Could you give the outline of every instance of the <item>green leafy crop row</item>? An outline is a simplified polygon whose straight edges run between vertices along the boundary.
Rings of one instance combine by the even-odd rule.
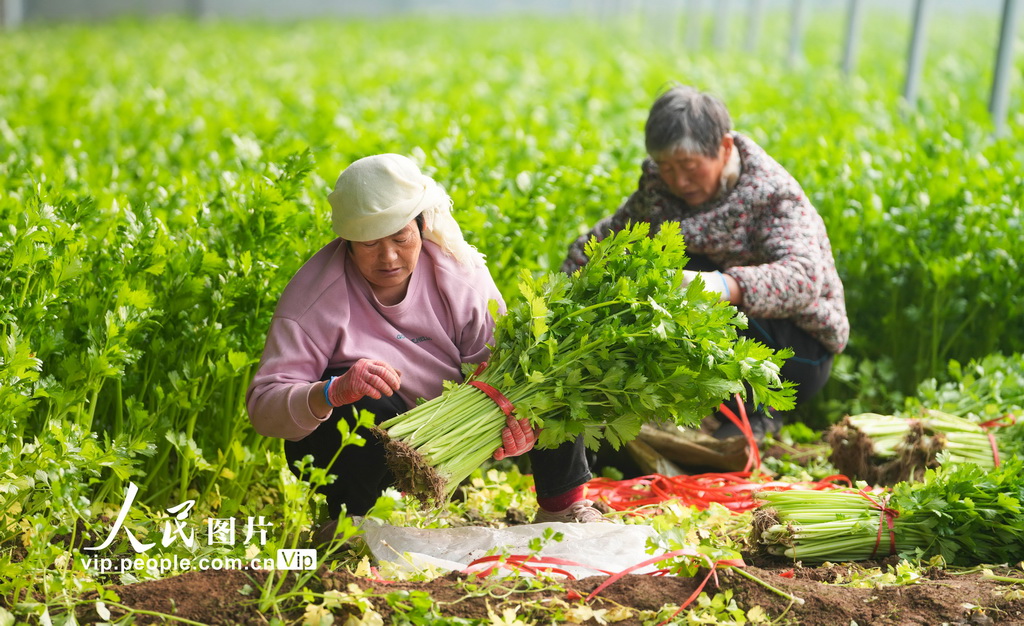
[[[95,520],[102,505],[115,508],[131,479],[154,509],[193,498],[224,515],[253,512],[263,501],[246,497],[276,471],[266,458],[280,449],[249,429],[242,402],[276,300],[293,271],[331,237],[326,194],[340,170],[355,158],[384,151],[409,154],[450,191],[464,232],[486,253],[499,288],[513,301],[520,271],[537,274],[559,267],[569,243],[635,188],[648,104],[669,80],[691,83],[718,93],[732,109],[736,128],[751,135],[800,180],[828,225],[845,287],[854,334],[826,393],[836,408],[879,401],[879,393],[911,391],[920,379],[943,375],[946,361],[1024,350],[1024,278],[1021,273],[1022,119],[1012,118],[1008,137],[996,142],[984,107],[991,54],[976,42],[993,40],[994,23],[957,24],[945,47],[933,46],[919,110],[906,110],[897,99],[905,41],[888,35],[902,25],[884,17],[866,30],[859,76],[846,79],[827,58],[838,42],[836,22],[815,25],[808,38],[808,63],[789,69],[775,53],[785,30],[764,34],[766,54],[691,54],[646,21],[436,20],[420,19],[270,24],[167,21],[27,27],[0,37],[0,383],[0,546],[15,546],[29,530],[38,541]]]

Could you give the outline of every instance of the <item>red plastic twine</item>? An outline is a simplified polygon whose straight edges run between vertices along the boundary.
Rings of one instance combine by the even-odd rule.
[[[994,436],[990,431],[987,434],[992,449],[994,462],[994,466],[998,468],[1000,465],[1000,460],[998,448],[996,440]]]
[[[1000,466],[1000,458],[997,443],[994,435],[991,431],[992,428],[1014,425],[1017,417],[1012,414],[1008,413],[1006,415],[980,424],[981,428],[985,430],[990,442],[993,454],[995,468]]]
[[[490,399],[494,401],[506,416],[510,417],[514,411],[514,405],[504,395],[491,385],[477,380],[472,380],[467,383],[477,388],[486,394]],[[488,362],[484,361],[479,364],[472,376],[476,378],[486,367]]]
[[[880,511],[880,515],[875,545],[871,555],[871,559],[876,556],[881,541],[883,526],[883,522],[887,523],[889,533],[890,545],[890,550],[889,555],[896,555],[896,544],[894,528],[894,519],[899,516],[899,512],[894,509],[888,507],[889,496],[884,496],[881,503],[870,496],[866,491],[861,490],[859,493],[873,504],[875,508]]]
[[[709,580],[714,577],[717,586],[717,566],[744,567],[746,563],[741,559],[725,559],[713,562],[708,556],[688,548],[674,551],[656,556],[634,565],[611,576],[589,594],[585,601],[589,602],[601,591],[630,572],[645,566],[681,556],[692,556],[703,560],[709,568],[709,572],[698,586],[673,614],[657,626],[669,623],[677,615],[696,599]]]
[[[623,511],[639,507],[658,504],[674,499],[685,505],[705,509],[712,503],[717,503],[734,512],[743,512],[757,507],[756,494],[762,491],[783,491],[793,489],[825,490],[836,488],[836,481],[850,487],[851,481],[845,476],[836,474],[815,482],[799,483],[776,481],[766,481],[763,475],[755,475],[749,472],[734,472],[730,473],[709,473],[694,475],[667,476],[654,474],[618,481],[602,477],[593,479],[586,484],[589,498],[602,500],[614,510]]]
[[[728,407],[724,403],[719,406],[719,411],[738,427],[741,432],[747,440],[749,452],[747,462],[743,472],[748,472],[755,468],[759,468],[761,463],[757,440],[753,433],[741,396],[737,393],[735,396],[740,413],[739,417]]]
[[[514,410],[514,406],[507,398],[491,385],[476,380],[472,380],[468,384],[477,388],[484,392],[487,396],[493,400],[506,416],[511,416]]]
[[[595,570],[608,575],[613,573],[575,562],[554,557],[540,557],[529,555],[492,555],[477,559],[468,564],[460,573],[467,574],[474,574],[485,577],[489,576],[502,567],[507,567],[516,571],[536,575],[542,573],[550,573],[563,575],[570,580],[575,580],[574,576],[566,570],[552,566],[556,565],[567,566],[577,566]]]
[[[984,429],[1014,425],[1016,424],[1016,416],[1010,412],[1000,417],[981,423],[980,426]]]
[[[698,586],[673,614],[658,626],[666,624],[694,601],[712,578],[718,585],[717,570],[718,566],[743,567],[747,564],[741,559],[724,559],[713,562],[709,557],[689,548],[684,548],[652,557],[618,572],[612,572],[568,560],[552,557],[540,557],[528,555],[491,555],[474,560],[463,569],[460,573],[489,576],[503,566],[519,572],[535,575],[542,573],[553,573],[562,575],[571,580],[575,580],[574,576],[566,570],[554,566],[575,566],[600,572],[609,577],[593,590],[583,601],[588,603],[603,590],[626,575],[643,567],[678,557],[687,556],[696,557],[704,561],[710,570]],[[650,575],[663,575],[669,572],[668,568],[653,571]]]

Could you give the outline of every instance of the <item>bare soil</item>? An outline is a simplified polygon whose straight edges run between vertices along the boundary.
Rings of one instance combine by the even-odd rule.
[[[956,575],[939,569],[929,573],[929,578],[916,584],[865,589],[835,585],[833,581],[850,579],[848,566],[804,567],[785,562],[748,559],[748,571],[771,585],[805,600],[803,605],[794,604],[754,582],[729,571],[719,572],[719,590],[731,589],[739,606],[747,610],[759,605],[773,618],[783,617],[780,623],[814,625],[863,625],[1024,624],[1024,600],[1007,593],[1009,586],[982,578],[979,573]],[[260,613],[255,603],[263,573],[205,570],[165,579],[113,587],[124,605],[140,610],[167,614],[205,624],[265,624],[275,615]],[[459,583],[460,575],[453,574],[427,582],[376,582],[341,571],[321,571],[313,591],[346,590],[353,584],[374,594],[422,591],[434,598],[438,612],[433,623],[476,619],[489,624],[488,609],[500,614],[501,608],[519,606],[519,618],[532,623],[550,623],[550,615],[540,607],[555,598],[576,606],[607,577],[597,576],[561,583],[565,590],[521,592],[505,600],[482,596],[470,597]],[[626,607],[640,611],[656,611],[666,605],[678,605],[692,593],[703,579],[703,572],[694,578],[640,575],[628,575],[610,585],[588,604],[592,609]],[[280,607],[285,622],[301,621],[304,604],[298,601],[291,607]],[[400,619],[383,599],[373,604],[388,624]],[[97,619],[87,604],[78,617],[85,624]],[[139,614],[135,623],[161,623],[164,618]],[[635,612],[631,618],[616,622],[623,625],[644,623]],[[343,611],[335,611],[336,623],[344,623]],[[883,567],[892,561],[862,564]],[[711,582],[705,591],[715,590]]]
[[[708,582],[705,592],[731,590],[738,606],[746,611],[759,605],[775,623],[815,626],[1024,624],[1024,588],[986,579],[979,572],[963,573],[933,568],[916,584],[856,588],[840,584],[850,580],[852,567],[845,565],[806,567],[779,557],[745,554],[746,570],[769,585],[803,600],[799,605],[728,569],[718,572],[718,585]],[[373,606],[386,624],[469,623],[491,624],[491,612],[500,616],[502,609],[518,607],[517,617],[525,623],[553,624],[551,605],[582,606],[587,596],[607,579],[606,575],[563,581],[544,590],[527,590],[525,584],[505,598],[469,593],[462,583],[467,577],[453,574],[427,582],[391,582],[370,580],[347,572],[322,569],[308,586],[311,591],[348,590],[352,584],[373,595]],[[297,597],[291,605],[279,604],[273,612],[260,613],[257,602],[266,574],[258,571],[197,571],[155,581],[108,587],[117,593],[123,605],[148,613],[134,615],[137,624],[165,623],[170,620],[151,613],[165,614],[204,625],[267,624],[276,617],[288,624],[301,624],[306,603]],[[628,607],[630,618],[609,623],[628,625],[655,624],[650,613],[642,617],[640,611],[655,612],[668,605],[677,606],[685,601],[705,579],[705,571],[692,578],[628,574],[607,587],[586,605],[594,610]],[[435,612],[432,618],[410,619],[397,615],[384,596],[402,593],[426,592],[433,599]],[[77,614],[81,624],[99,621],[93,605],[86,603]],[[896,566],[896,557],[857,564],[858,569]],[[526,517],[510,509],[506,524],[527,523]],[[335,624],[345,624],[345,609],[334,609]],[[1020,563],[1014,571],[996,568],[996,572],[1019,578]],[[785,451],[768,449],[765,455],[781,455]],[[113,620],[124,613],[111,607]],[[580,623],[592,624],[607,623],[592,619]],[[494,582],[509,586],[508,578]]]

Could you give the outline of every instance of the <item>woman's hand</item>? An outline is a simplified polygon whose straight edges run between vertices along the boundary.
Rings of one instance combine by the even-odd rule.
[[[531,426],[528,418],[517,419],[510,414],[507,418],[507,424],[502,433],[502,446],[497,449],[492,457],[496,460],[518,456],[527,452],[533,448],[537,440],[537,434]]]
[[[369,359],[360,359],[345,373],[330,380],[326,395],[333,407],[350,404],[366,396],[379,400],[383,395],[390,396],[400,388],[400,372],[388,364],[382,361]]]

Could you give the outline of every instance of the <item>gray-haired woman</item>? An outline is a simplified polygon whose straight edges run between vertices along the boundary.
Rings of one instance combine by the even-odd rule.
[[[791,347],[796,354],[782,368],[783,377],[797,383],[797,404],[803,403],[819,391],[829,379],[834,356],[845,348],[849,334],[843,285],[838,274],[824,223],[795,179],[750,138],[732,130],[729,112],[720,99],[687,86],[674,86],[659,97],[650,110],[645,129],[647,157],[643,162],[638,188],[614,214],[602,220],[572,244],[561,270],[571,273],[587,262],[583,246],[592,235],[600,239],[632,222],[649,222],[653,235],[664,221],[678,221],[687,245],[689,281],[700,275],[707,289],[715,291],[747,315],[750,326],[744,333],[774,348]],[[778,430],[782,416],[748,403],[746,407],[754,431],[759,437]],[[730,421],[725,420],[714,436],[723,438],[740,434]]]

